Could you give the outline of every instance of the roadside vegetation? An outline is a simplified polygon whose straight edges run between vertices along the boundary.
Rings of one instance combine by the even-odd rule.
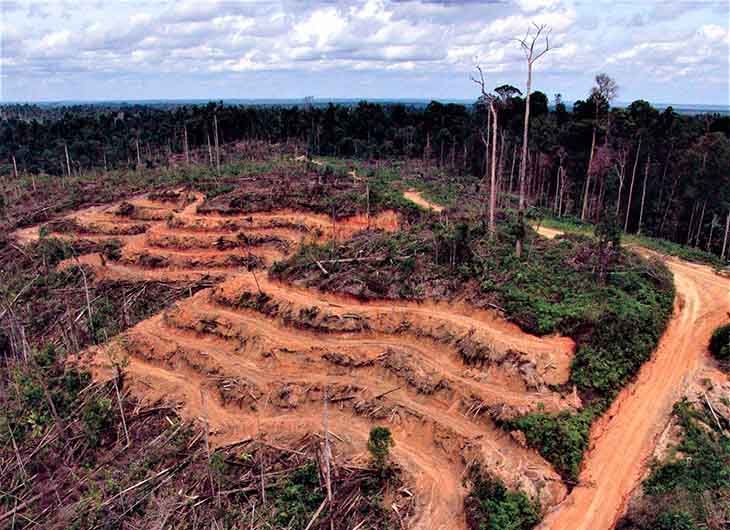
[[[642,493],[631,505],[627,514],[617,525],[617,530],[678,530],[721,529],[725,527],[730,516],[730,438],[728,434],[730,418],[724,415],[728,410],[727,396],[719,398],[725,402],[711,401],[706,394],[703,400],[691,402],[685,399],[674,405],[673,419],[680,431],[678,440],[659,461],[654,462],[650,473],[642,485]]]
[[[509,491],[500,480],[492,477],[478,468],[472,468],[466,482],[471,491],[465,500],[465,508],[468,527],[477,530],[529,530],[536,526],[541,520],[541,514],[540,505],[523,493]]]
[[[730,324],[726,324],[721,326],[715,330],[710,340],[709,349],[715,358],[724,363],[730,362]]]
[[[624,244],[630,246],[635,245],[644,247],[664,255],[677,257],[686,261],[708,265],[715,268],[723,267],[723,260],[717,255],[695,247],[673,242],[668,240],[633,234],[628,234],[623,237]],[[532,215],[535,223],[541,226],[558,230],[567,233],[583,234],[587,236],[593,236],[595,229],[595,225],[581,222],[574,218],[557,218],[544,211],[534,211]],[[540,215],[547,215],[545,218]]]

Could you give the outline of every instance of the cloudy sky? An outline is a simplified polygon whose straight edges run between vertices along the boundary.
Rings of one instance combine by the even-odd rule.
[[[0,0],[0,93],[3,101],[213,98],[299,98],[309,95],[319,98],[417,98],[474,99],[477,88],[468,78],[478,60],[492,86],[508,83],[524,88],[525,63],[516,38],[523,35],[532,22],[550,25],[552,50],[539,62],[534,87],[551,95],[560,92],[567,101],[585,97],[596,73],[604,71],[616,78],[621,88],[619,101],[643,98],[655,102],[729,104],[730,4],[728,0],[413,0],[318,1],[292,0],[64,1]]]

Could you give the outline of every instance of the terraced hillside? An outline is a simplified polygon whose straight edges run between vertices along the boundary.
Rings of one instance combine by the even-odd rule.
[[[220,279],[218,286],[200,291],[98,348],[85,353],[99,378],[109,373],[112,364],[125,358],[131,386],[139,396],[153,401],[161,397],[177,401],[184,416],[204,418],[210,426],[212,443],[221,444],[252,437],[321,431],[324,396],[329,400],[329,430],[339,441],[338,447],[352,456],[365,451],[368,432],[373,425],[388,425],[395,439],[394,458],[405,472],[418,501],[410,528],[465,528],[463,476],[476,463],[514,487],[539,500],[545,510],[564,500],[567,491],[557,472],[533,449],[528,449],[519,433],[511,434],[495,426],[493,418],[507,419],[530,412],[570,410],[580,407],[580,400],[569,391],[563,394],[550,389],[567,387],[575,347],[571,338],[530,336],[494,314],[454,303],[362,302],[357,299],[300,288],[270,280],[265,270],[276,260],[289,256],[304,243],[346,239],[364,227],[393,231],[399,227],[398,215],[388,210],[372,216],[352,216],[334,221],[325,215],[287,209],[252,213],[220,211],[205,204],[202,195],[182,191],[138,197],[122,203],[82,210],[47,225],[23,230],[16,235],[25,242],[47,233],[56,237],[112,242],[109,252],[82,255],[60,266],[84,263],[95,269],[95,279],[194,279],[205,277]],[[478,366],[465,362],[471,358],[487,359]],[[328,263],[321,261],[317,265],[326,271]]]

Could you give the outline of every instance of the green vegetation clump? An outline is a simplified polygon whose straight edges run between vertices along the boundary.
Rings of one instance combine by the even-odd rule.
[[[529,530],[533,528],[540,522],[541,514],[539,503],[522,492],[509,491],[500,480],[485,474],[478,467],[472,469],[469,476],[470,493],[465,500],[465,508],[468,527],[472,530]]]
[[[373,467],[382,474],[389,466],[390,450],[394,443],[390,430],[383,427],[375,427],[371,429],[367,446],[372,460]]]
[[[630,508],[627,515],[617,525],[618,530],[692,530],[704,528],[724,528],[722,521],[727,521],[730,516],[730,442],[727,431],[720,428],[718,421],[727,425],[727,418],[716,418],[704,403],[691,403],[685,399],[675,405],[673,416],[682,431],[681,440],[661,462],[654,462],[650,476],[642,484],[643,495]]]
[[[587,408],[577,413],[563,412],[555,414],[534,413],[523,416],[507,422],[508,428],[522,431],[525,435],[529,445],[538,448],[539,452],[546,460],[550,461],[563,476],[575,479],[578,475],[584,452],[588,446],[590,425],[596,416],[595,409]]]
[[[730,360],[730,324],[726,324],[716,329],[711,337],[709,345],[709,350],[718,360],[725,361]]]

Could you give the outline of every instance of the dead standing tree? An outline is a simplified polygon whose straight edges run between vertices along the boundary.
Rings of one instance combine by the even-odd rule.
[[[479,79],[472,77],[472,79],[480,88],[481,94],[480,98],[488,107],[492,123],[488,126],[487,135],[490,133],[489,128],[491,124],[492,137],[491,144],[491,163],[489,209],[489,231],[492,238],[496,235],[495,211],[496,207],[496,160],[497,142],[498,120],[497,106],[498,97],[495,95],[486,91],[484,76],[481,68],[478,64],[476,68],[479,74]],[[490,157],[488,151],[490,143],[482,134],[482,140],[487,148],[486,158]]]
[[[595,79],[596,84],[591,91],[591,97],[595,106],[595,110],[591,148],[586,176],[586,180],[581,215],[581,220],[585,221],[588,216],[588,210],[590,194],[591,176],[592,177],[594,156],[596,149],[596,140],[602,106],[605,107],[606,116],[610,118],[609,107],[611,102],[618,94],[618,86],[616,82],[605,73],[597,74]],[[610,123],[605,129],[610,129]]]
[[[529,28],[524,38],[518,40],[525,54],[528,72],[526,88],[524,125],[523,132],[522,154],[519,177],[518,237],[516,243],[516,253],[517,257],[521,257],[524,236],[525,232],[524,223],[525,199],[525,182],[527,166],[530,107],[530,99],[532,83],[532,69],[535,62],[536,62],[550,50],[549,36],[551,29],[546,25],[541,25],[533,24],[536,30],[536,34],[532,35],[532,28]],[[535,48],[543,32],[545,37],[545,45],[542,51],[537,52]]]

